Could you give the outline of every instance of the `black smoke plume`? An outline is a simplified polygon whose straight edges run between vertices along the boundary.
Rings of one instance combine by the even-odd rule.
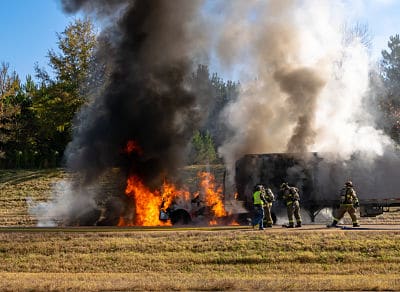
[[[72,143],[68,145],[66,153],[66,163],[69,170],[78,174],[79,182],[75,181],[69,195],[73,207],[61,212],[68,222],[74,221],[76,217],[96,206],[95,201],[105,195],[92,190],[101,175],[114,166],[121,169],[125,175],[134,174],[140,177],[147,186],[154,188],[159,186],[165,176],[172,176],[177,168],[184,162],[186,148],[193,133],[202,120],[202,113],[198,108],[198,100],[187,84],[187,78],[193,70],[193,62],[199,50],[198,42],[202,39],[200,33],[194,31],[200,1],[175,0],[97,1],[62,0],[62,7],[68,13],[83,11],[105,26],[99,37],[109,46],[99,48],[99,56],[105,56],[110,72],[102,93],[91,100],[89,105],[79,113]],[[128,154],[123,151],[129,141],[135,141],[141,150]],[[93,198],[88,204],[85,195]]]
[[[287,146],[287,152],[291,153],[295,152],[300,153],[306,153],[308,145],[312,145],[316,134],[314,130],[314,118],[318,97],[321,90],[325,83],[315,70],[308,68],[301,68],[288,72],[277,71],[274,75],[275,80],[279,83],[281,90],[288,94],[288,107],[289,109],[288,114],[294,117],[297,117],[296,126]]]
[[[172,172],[182,161],[184,151],[194,129],[201,119],[200,115],[196,108],[196,97],[185,85],[186,78],[192,70],[192,62],[188,49],[192,43],[185,27],[194,17],[198,3],[194,1],[175,1],[157,0],[153,1],[63,1],[63,7],[68,12],[74,12],[79,9],[95,11],[98,16],[104,17],[117,6],[124,5],[126,9],[116,28],[118,35],[114,37],[115,47],[112,58],[112,73],[103,94],[97,98],[85,114],[84,121],[79,127],[68,149],[68,165],[72,170],[82,172],[89,183],[98,177],[99,173],[112,166],[123,166],[124,161],[120,159],[121,151],[129,140],[134,140],[143,151],[143,155],[138,155],[130,165],[134,167],[133,171],[144,179],[145,183],[156,185],[164,175]]]

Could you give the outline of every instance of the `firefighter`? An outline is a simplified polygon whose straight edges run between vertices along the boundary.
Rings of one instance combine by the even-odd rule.
[[[264,230],[263,224],[264,216],[264,207],[265,195],[265,190],[263,186],[261,185],[257,185],[254,190],[253,197],[254,215],[252,223],[252,225],[253,229],[257,224],[259,226],[259,230]]]
[[[265,211],[266,227],[271,228],[272,228],[273,221],[271,216],[271,212],[272,202],[275,201],[275,198],[273,193],[271,189],[269,188],[264,188],[265,193],[264,197],[265,199],[264,203],[265,207],[264,209]]]
[[[351,181],[346,181],[344,188],[341,189],[340,194],[340,206],[337,212],[336,217],[333,217],[333,222],[326,227],[336,227],[338,222],[342,219],[347,211],[352,219],[353,227],[360,227],[356,215],[356,210],[359,206],[359,202]]]
[[[300,198],[298,190],[296,187],[292,187],[287,183],[283,183],[280,188],[282,192],[282,197],[285,202],[287,209],[287,213],[289,222],[287,225],[283,225],[283,227],[291,228],[296,227],[301,227],[302,223],[300,213],[300,206],[299,204]],[[294,226],[294,222],[293,217],[294,216],[296,220],[296,226]]]

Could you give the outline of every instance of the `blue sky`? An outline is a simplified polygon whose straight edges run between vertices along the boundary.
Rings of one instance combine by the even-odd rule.
[[[10,64],[10,68],[15,70],[23,80],[27,74],[34,75],[34,65],[36,61],[41,66],[47,66],[47,61],[46,54],[49,49],[57,49],[56,39],[56,32],[62,32],[69,22],[73,21],[76,16],[67,15],[62,12],[61,6],[58,0],[0,0],[0,62],[6,62]],[[353,13],[360,22],[368,24],[371,33],[373,37],[373,48],[372,55],[377,59],[380,55],[380,51],[386,48],[389,36],[400,32],[400,0],[348,0]]]
[[[4,62],[9,63],[11,69],[13,69],[24,79],[27,74],[34,75],[34,65],[36,61],[41,66],[47,66],[47,62],[46,55],[49,49],[57,49],[57,41],[56,32],[62,32],[69,22],[73,20],[74,16],[68,16],[63,13],[59,2],[54,0],[0,0],[0,62]]]
[[[363,23],[367,24],[373,39],[372,43],[373,47],[372,55],[375,58],[381,57],[381,52],[383,49],[387,49],[387,45],[390,35],[400,34],[400,0],[348,0],[351,5],[355,19]]]

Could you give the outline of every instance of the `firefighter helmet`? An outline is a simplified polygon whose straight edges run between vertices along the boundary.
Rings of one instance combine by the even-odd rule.
[[[349,187],[353,187],[352,181],[347,181],[345,184],[345,186]]]
[[[284,182],[286,183],[282,183],[280,187],[282,189],[284,189],[289,187],[288,183]]]
[[[263,190],[263,186],[260,184],[256,184],[254,187],[253,191],[255,192],[258,191],[262,191]]]

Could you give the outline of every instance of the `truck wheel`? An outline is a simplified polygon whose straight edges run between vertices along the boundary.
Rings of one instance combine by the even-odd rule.
[[[190,223],[191,222],[191,218],[189,213],[185,210],[181,209],[179,209],[170,213],[170,218],[171,222],[173,225],[178,224],[182,224],[186,225]]]

